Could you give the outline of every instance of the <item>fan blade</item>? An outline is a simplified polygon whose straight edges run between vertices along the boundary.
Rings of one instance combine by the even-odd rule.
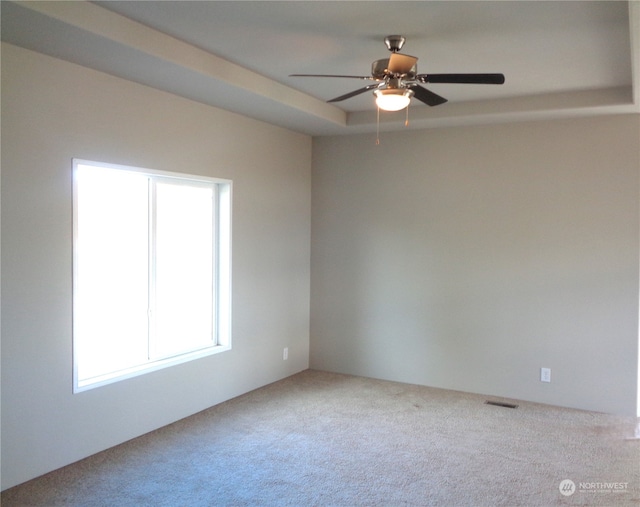
[[[349,78],[367,80],[374,80],[373,76],[365,76],[343,75],[336,75],[314,74],[290,74],[289,77],[317,77],[340,78]]]
[[[396,53],[392,53],[390,56],[388,66],[388,71],[393,74],[408,74],[412,70],[416,63],[418,58],[412,56]]]
[[[329,103],[341,101],[358,95],[374,88],[376,88],[381,85],[377,84],[372,84],[346,94],[327,101]]]
[[[447,102],[447,99],[438,95],[419,85],[415,84],[409,87],[414,93],[415,98],[430,106],[436,106]]]
[[[506,81],[504,75],[496,73],[497,74],[420,74],[415,78],[424,83],[449,83],[472,84],[502,84]]]

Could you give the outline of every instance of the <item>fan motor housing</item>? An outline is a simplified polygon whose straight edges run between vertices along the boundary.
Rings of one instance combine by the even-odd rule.
[[[389,58],[377,60],[372,63],[372,68],[371,73],[372,77],[376,79],[383,80],[391,75],[388,70],[389,62]],[[408,80],[414,79],[417,73],[417,64],[416,63],[406,75],[402,76]]]

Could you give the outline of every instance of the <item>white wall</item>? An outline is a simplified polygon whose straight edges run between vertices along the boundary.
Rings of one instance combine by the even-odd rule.
[[[309,279],[311,138],[15,47],[2,44],[2,489],[7,488],[243,393],[307,368],[309,341]],[[233,179],[234,184],[233,209],[233,350],[75,395],[72,391],[71,341],[71,161],[72,157]],[[289,346],[289,360],[282,361],[282,349]]]
[[[383,133],[378,147],[374,135],[314,138],[312,196],[311,367],[321,369],[627,415],[636,415],[638,343],[640,115],[559,121]],[[552,368],[552,383],[540,383],[540,367]]]

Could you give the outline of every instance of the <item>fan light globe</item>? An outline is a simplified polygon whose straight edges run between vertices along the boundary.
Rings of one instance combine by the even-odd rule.
[[[373,93],[376,97],[376,103],[379,108],[386,111],[398,111],[404,109],[409,105],[411,97],[413,96],[413,91],[409,89],[386,89],[382,90],[377,90]]]

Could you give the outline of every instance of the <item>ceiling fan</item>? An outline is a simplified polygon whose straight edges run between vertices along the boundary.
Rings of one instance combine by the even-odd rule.
[[[373,62],[370,76],[309,74],[291,74],[292,77],[315,77],[350,78],[375,81],[374,83],[327,101],[328,102],[338,102],[358,95],[373,89],[378,107],[387,111],[398,111],[408,106],[412,97],[430,106],[435,106],[445,103],[447,99],[438,95],[423,87],[420,83],[492,84],[503,84],[505,80],[504,74],[417,74],[417,57],[398,53],[405,43],[405,37],[398,35],[390,35],[383,39],[388,49],[392,53],[389,58],[377,60]]]

